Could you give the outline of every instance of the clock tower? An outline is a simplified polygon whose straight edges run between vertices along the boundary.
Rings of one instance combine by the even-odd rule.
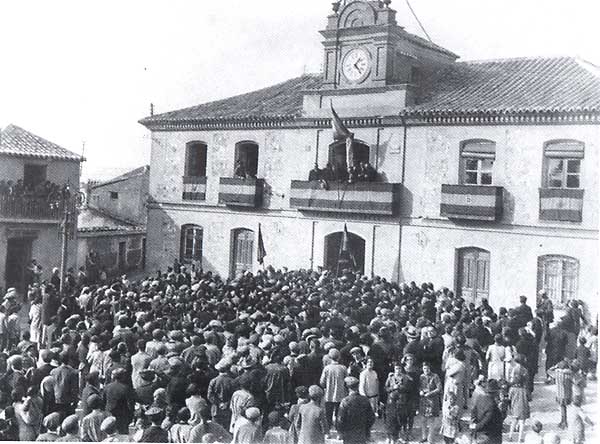
[[[368,95],[369,106],[375,112],[383,112],[382,106],[387,110],[394,112],[399,108],[415,103],[421,75],[428,69],[436,69],[453,62],[457,59],[457,55],[425,39],[407,32],[396,22],[396,11],[390,7],[391,0],[376,1],[370,0],[342,0],[333,3],[333,12],[328,18],[326,29],[322,31],[324,51],[323,83],[320,90],[321,102],[328,96],[336,96],[340,107],[353,107],[352,102],[358,103]],[[344,100],[343,95],[352,96],[363,95],[359,98]],[[310,104],[304,110],[309,112]]]

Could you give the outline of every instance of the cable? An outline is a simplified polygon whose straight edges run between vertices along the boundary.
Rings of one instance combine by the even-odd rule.
[[[412,14],[416,20],[422,30],[427,38],[431,43],[433,43],[432,39],[431,39],[421,22],[417,16],[410,3],[409,0],[406,0],[406,2]]]

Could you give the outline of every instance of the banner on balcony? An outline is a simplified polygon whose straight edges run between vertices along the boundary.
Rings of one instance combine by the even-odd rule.
[[[393,184],[368,182],[349,184],[332,182],[329,189],[324,189],[319,182],[292,181],[290,206],[299,210],[329,212],[365,214],[386,215],[393,216],[395,188]]]
[[[502,209],[502,187],[486,186],[456,185],[442,184],[441,206],[440,211],[441,216],[456,219],[491,221],[497,220],[501,217]]]
[[[583,190],[579,189],[574,189],[542,188],[540,191],[540,219],[545,220],[559,221],[582,222],[583,198]]]
[[[183,191],[182,200],[191,200],[200,201],[205,200],[206,190],[206,177],[184,176],[183,179]]]
[[[245,207],[257,207],[261,205],[263,186],[263,179],[239,178],[228,178],[220,177],[219,202],[227,205]]]

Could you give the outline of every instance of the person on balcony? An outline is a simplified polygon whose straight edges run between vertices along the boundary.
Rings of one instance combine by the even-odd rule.
[[[239,159],[236,163],[235,169],[234,173],[235,177],[242,178],[246,178],[247,176],[246,168],[245,167]]]

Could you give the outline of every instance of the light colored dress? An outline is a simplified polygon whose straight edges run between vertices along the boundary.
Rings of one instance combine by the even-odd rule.
[[[444,437],[451,438],[456,438],[458,434],[459,430],[459,418],[460,420],[459,406],[456,404],[449,405],[451,404],[446,400],[444,400],[442,411],[442,422],[440,432]]]
[[[465,409],[468,395],[468,389],[466,385],[467,379],[467,367],[464,363],[453,357],[450,357],[447,364],[446,373],[444,392],[444,397],[449,392],[453,392],[457,395],[456,403],[459,407],[459,409]]]
[[[30,340],[35,343],[39,345],[41,341],[42,331],[42,304],[32,304],[29,311],[30,327]]]
[[[493,379],[498,380],[503,379],[504,375],[504,367],[506,355],[506,347],[501,345],[493,344],[488,347],[486,354],[486,360],[488,364],[488,380]]]

